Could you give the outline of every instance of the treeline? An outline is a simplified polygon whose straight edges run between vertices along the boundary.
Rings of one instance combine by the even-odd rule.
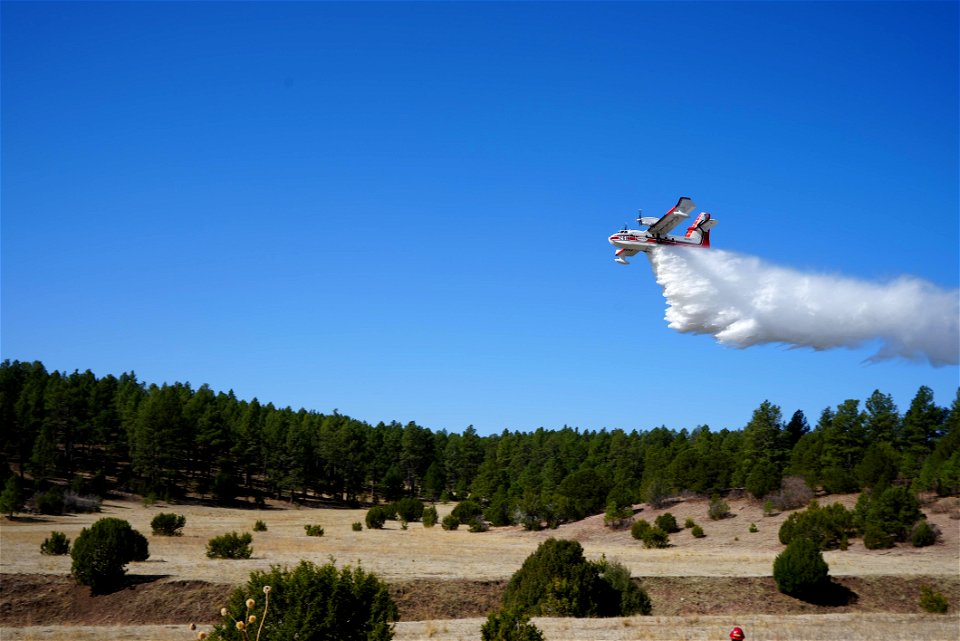
[[[824,410],[812,430],[801,410],[785,420],[779,407],[765,400],[742,429],[712,431],[706,424],[689,431],[660,427],[646,431],[564,429],[509,432],[482,437],[470,426],[461,434],[395,422],[372,425],[343,415],[282,408],[184,383],[158,385],[141,382],[133,372],[97,378],[92,372],[48,372],[40,362],[4,361],[0,366],[0,419],[2,423],[2,474],[18,473],[38,485],[54,480],[71,484],[79,492],[103,494],[114,489],[171,498],[192,494],[228,502],[237,497],[329,500],[353,503],[417,496],[428,500],[474,498],[494,525],[525,520],[553,523],[602,512],[608,504],[626,505],[684,491],[709,494],[742,487],[758,498],[776,495],[785,476],[802,476],[810,486],[840,493],[893,482],[943,494],[960,494],[960,389],[950,408],[937,406],[930,389],[922,386],[903,415],[889,396],[876,390],[863,404],[851,399]]]

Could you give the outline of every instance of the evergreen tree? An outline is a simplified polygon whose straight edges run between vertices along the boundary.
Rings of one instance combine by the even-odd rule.
[[[750,421],[744,429],[739,476],[747,490],[756,497],[759,498],[779,488],[783,466],[787,454],[783,447],[784,439],[780,408],[765,400],[754,412]]]
[[[6,481],[3,492],[0,495],[0,513],[6,514],[8,519],[12,519],[15,513],[20,512],[23,506],[24,499],[19,480],[16,476],[10,476]]]
[[[902,453],[901,466],[901,473],[905,478],[912,479],[918,476],[924,460],[931,451],[937,438],[941,435],[944,421],[947,416],[946,411],[934,403],[932,389],[921,385],[903,418],[901,436],[898,446]]]

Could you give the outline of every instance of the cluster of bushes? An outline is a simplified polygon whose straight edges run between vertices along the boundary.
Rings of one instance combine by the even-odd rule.
[[[423,517],[426,507],[422,500],[406,497],[395,502],[373,507],[368,510],[365,521],[368,529],[381,529],[387,520],[399,520],[404,524],[411,522],[420,521]]]
[[[669,533],[658,525],[653,527],[644,519],[638,519],[631,527],[631,535],[636,539],[642,541],[645,548],[665,548],[669,546]]]
[[[303,526],[307,536],[318,537],[322,537],[324,534],[324,529],[321,525],[317,524],[308,524]]]
[[[891,486],[884,488],[876,488],[862,493],[853,511],[854,522],[863,536],[864,546],[870,549],[879,549],[892,547],[897,542],[911,541],[914,545],[921,547],[936,542],[940,531],[925,523],[919,502],[916,497],[906,486]]]
[[[605,560],[591,561],[584,558],[581,545],[575,541],[550,538],[539,545],[536,551],[525,560],[521,568],[512,576],[503,596],[501,614],[540,616],[628,616],[634,614],[650,614],[651,604],[646,592],[631,579],[629,572],[622,564]]]
[[[856,534],[853,514],[838,502],[826,507],[821,507],[817,501],[813,499],[806,510],[791,514],[781,526],[778,535],[780,542],[788,546],[794,539],[803,538],[813,542],[819,550],[837,549],[846,549],[848,538]]]
[[[186,516],[170,513],[160,513],[155,515],[151,522],[152,534],[162,536],[179,536],[183,533],[180,531],[185,526],[186,520]]]
[[[253,550],[250,544],[252,543],[252,535],[248,533],[239,534],[234,532],[211,538],[208,542],[206,552],[206,556],[210,558],[231,559],[247,559],[251,557]]]

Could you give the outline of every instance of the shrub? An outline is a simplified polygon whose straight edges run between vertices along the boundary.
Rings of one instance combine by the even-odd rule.
[[[536,626],[529,622],[529,616],[515,609],[508,609],[504,608],[489,615],[486,622],[481,626],[481,640],[486,641],[544,641],[543,634]]]
[[[772,499],[766,499],[763,504],[763,515],[766,517],[770,517],[779,514],[776,504]]]
[[[324,534],[324,529],[320,524],[312,525],[308,524],[304,526],[304,528],[307,536],[318,537],[322,537]]]
[[[701,526],[695,525],[691,530],[691,534],[696,538],[703,538],[706,536]]]
[[[252,541],[252,535],[249,533],[245,533],[239,536],[235,531],[227,534],[212,538],[208,542],[206,556],[210,558],[233,559],[249,559],[253,551],[250,545]]]
[[[65,555],[69,553],[70,545],[70,541],[63,532],[56,531],[52,531],[51,536],[43,541],[40,548],[42,554],[47,555]]]
[[[319,567],[308,561],[302,561],[293,570],[274,566],[267,572],[260,570],[252,572],[246,585],[233,591],[226,606],[228,621],[214,628],[212,638],[236,641],[249,641],[252,637],[237,629],[233,621],[243,621],[247,612],[247,599],[256,601],[264,599],[264,588],[270,586],[269,611],[278,615],[262,617],[262,639],[341,639],[345,641],[384,641],[392,638],[392,623],[398,619],[397,609],[384,582],[361,568],[346,567],[339,571],[332,562]]]
[[[893,486],[885,489],[878,494],[874,492],[863,492],[854,511],[854,523],[864,530],[865,546],[868,528],[873,530],[873,539],[882,540],[881,533],[892,541],[906,541],[917,522],[924,518],[916,496],[905,486]]]
[[[8,518],[12,518],[14,514],[21,511],[24,503],[24,499],[20,484],[19,478],[14,475],[6,479],[3,492],[0,495],[0,513],[6,514]]]
[[[474,516],[469,522],[469,531],[473,533],[484,532],[489,531],[489,524],[484,520],[482,516]]]
[[[925,520],[921,520],[915,525],[911,534],[911,542],[914,547],[923,547],[935,544],[941,535],[939,527],[934,524],[932,525]]]
[[[726,518],[731,515],[729,505],[720,498],[715,498],[711,500],[708,510],[708,515],[711,520],[718,520]]]
[[[146,560],[149,556],[147,540],[144,536],[132,528],[127,521],[115,518],[104,518],[97,521],[89,528],[84,528],[74,543],[71,553],[72,563],[72,574],[80,584],[91,587],[95,593],[119,587],[125,573],[125,567],[129,562]]]
[[[363,527],[362,523],[360,522],[353,522],[351,528],[352,526],[352,530],[357,532],[362,531]]]
[[[786,549],[775,558],[773,565],[773,577],[780,592],[799,598],[805,598],[811,595],[825,584],[828,578],[828,565],[824,560],[819,547],[816,542],[803,538],[796,538],[788,544]]]
[[[448,514],[448,515],[442,518],[441,525],[444,530],[457,530],[460,524],[460,520],[452,514]]]
[[[749,528],[749,532],[752,533],[758,533],[758,529],[755,523],[751,523]]]
[[[365,517],[365,521],[367,529],[382,529],[387,517],[387,513],[385,509],[379,506],[375,506],[369,509]]]
[[[865,528],[863,534],[863,541],[865,548],[872,550],[877,549],[885,549],[894,547],[895,544],[894,537],[885,532],[882,527],[874,523],[868,523]]]
[[[684,528],[688,529],[692,528],[696,525],[695,521],[691,518],[687,518],[684,524]]]
[[[436,508],[433,506],[426,506],[424,510],[422,517],[422,522],[425,527],[432,527],[437,524],[438,518],[438,514]]]
[[[412,498],[402,498],[394,504],[396,509],[397,516],[403,521],[411,522],[414,521],[419,521],[422,517],[425,507],[423,502],[418,499]]]
[[[948,612],[949,604],[945,596],[939,592],[934,590],[928,586],[921,586],[920,605],[922,609],[930,613],[936,613],[940,614]]]
[[[610,501],[607,505],[604,517],[604,525],[616,530],[625,528],[633,522],[633,509],[629,506],[619,507],[615,501]]]
[[[467,500],[461,502],[452,510],[451,514],[458,519],[462,523],[470,522],[475,517],[482,516],[483,509],[477,502]]]
[[[152,534],[162,536],[179,536],[183,533],[179,531],[185,526],[186,519],[185,516],[171,513],[158,513],[151,521]]]
[[[511,578],[504,593],[502,602],[503,610],[521,614],[551,616],[617,616],[637,613],[649,613],[649,599],[639,586],[633,583],[627,570],[620,564],[605,561],[591,562],[584,558],[582,547],[578,542],[551,538],[539,545],[536,551],[525,560],[522,566]]]
[[[253,527],[253,532],[263,532],[268,530],[266,523],[262,520],[258,519],[255,523]]]
[[[813,542],[822,550],[845,547],[847,537],[854,533],[855,515],[838,502],[824,508],[820,507],[817,501],[811,501],[807,510],[790,514],[781,526],[778,535],[780,542],[787,545],[797,538],[804,538]]]
[[[655,525],[662,530],[668,533],[678,532],[680,529],[674,516],[669,511],[655,518]]]
[[[664,530],[655,526],[644,531],[642,538],[643,544],[645,548],[653,548],[660,549],[669,547],[669,534]]]
[[[64,503],[64,496],[61,488],[53,487],[45,492],[35,495],[33,500],[37,511],[42,514],[47,515],[59,515],[63,513]]]
[[[644,519],[637,519],[631,527],[631,533],[632,537],[638,540],[643,540],[644,533],[651,528],[649,522]]]

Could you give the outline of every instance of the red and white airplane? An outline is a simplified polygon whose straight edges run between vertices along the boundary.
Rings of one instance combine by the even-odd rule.
[[[645,230],[635,230],[624,228],[608,237],[609,243],[617,248],[615,261],[621,264],[629,264],[625,257],[635,256],[638,252],[646,252],[659,245],[703,247],[707,249],[710,245],[710,229],[719,222],[706,212],[700,213],[683,237],[667,235],[670,231],[693,212],[695,205],[689,197],[681,197],[676,205],[659,219],[652,217],[638,217],[636,222],[649,228]]]

